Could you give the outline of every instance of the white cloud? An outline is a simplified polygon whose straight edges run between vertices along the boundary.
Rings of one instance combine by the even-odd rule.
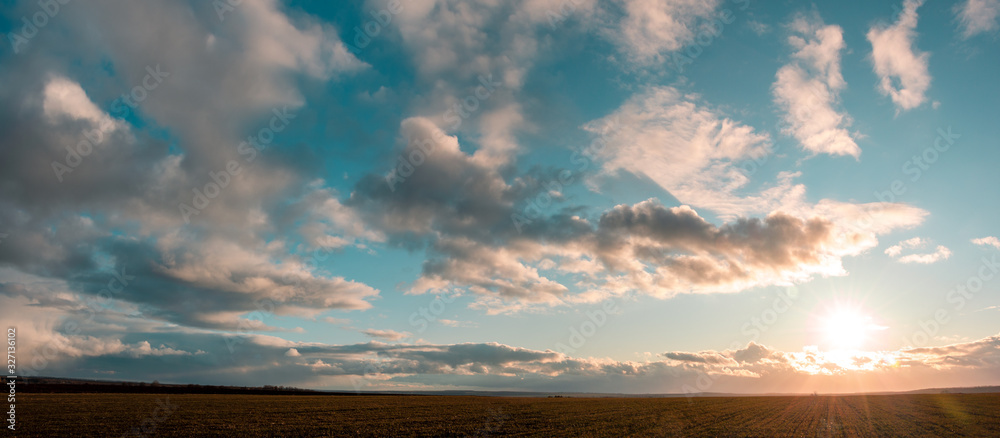
[[[898,257],[901,253],[904,248],[909,249],[922,247],[927,242],[919,237],[915,237],[901,242],[899,244],[891,246],[885,250],[885,254],[886,254],[892,257]]]
[[[824,25],[818,17],[798,16],[790,26],[794,34],[788,38],[790,45],[796,49],[793,62],[782,67],[776,74],[776,81],[772,87],[776,103],[785,111],[784,121],[789,125],[784,131],[797,139],[804,149],[815,154],[848,155],[858,158],[861,152],[847,128],[851,123],[850,117],[837,111],[834,107],[839,102],[839,94],[846,86],[840,71],[840,53],[845,47],[841,27],[834,25]]]
[[[158,240],[158,259],[151,261],[151,274],[169,279],[188,289],[218,291],[218,296],[199,296],[200,307],[191,309],[182,304],[160,304],[206,323],[221,324],[239,315],[240,306],[248,304],[244,300],[267,303],[268,310],[280,314],[313,315],[328,309],[366,309],[372,306],[367,300],[378,295],[378,291],[364,284],[338,277],[321,275],[314,264],[284,252],[279,242],[272,242],[269,247],[251,250],[232,242],[217,238],[199,241],[178,233]],[[143,296],[155,295],[151,292]]]
[[[768,210],[758,199],[737,198],[733,193],[748,183],[749,179],[738,166],[742,161],[767,156],[770,152],[770,139],[766,133],[756,132],[753,128],[727,118],[718,112],[700,105],[698,96],[686,95],[674,87],[654,87],[633,96],[613,113],[601,119],[587,123],[583,128],[595,134],[601,134],[607,145],[597,152],[598,158],[604,159],[604,169],[608,172],[623,170],[648,177],[684,203],[728,214],[739,214],[747,211]]]
[[[871,57],[875,72],[879,77],[878,89],[883,95],[890,96],[898,110],[908,110],[920,106],[926,99],[925,94],[931,84],[931,77],[928,71],[929,54],[915,49],[916,29],[918,17],[917,10],[922,4],[923,0],[905,0],[897,22],[891,25],[877,24],[870,29],[866,36],[873,48]]]
[[[950,258],[952,252],[945,246],[938,245],[933,253],[914,253],[903,256],[902,253],[905,249],[917,249],[922,248],[930,242],[919,237],[915,237],[910,239],[903,241],[886,249],[885,253],[899,262],[904,263],[930,264]]]
[[[950,250],[944,246],[938,245],[934,253],[918,254],[912,254],[901,257],[897,261],[904,263],[931,264],[939,261],[948,259],[952,254]]]
[[[664,55],[683,48],[687,42],[693,38],[698,29],[698,21],[710,18],[715,12],[720,0],[618,0],[618,4],[623,8],[625,14],[620,23],[610,30],[611,37],[627,55],[631,61],[641,64],[653,64],[662,62]]]
[[[987,236],[987,237],[972,239],[971,242],[977,245],[984,246],[992,246],[1000,250],[1000,241],[997,237],[991,236]]]
[[[1000,14],[1000,0],[967,0],[964,3],[955,5],[955,12],[960,23],[962,30],[963,37],[967,39],[980,33],[996,32],[1000,26],[997,19]]]
[[[122,127],[121,123],[111,117],[92,102],[83,89],[78,83],[61,76],[55,76],[48,81],[43,92],[42,110],[52,124],[58,124],[61,118],[67,118],[71,120],[85,120],[105,133]]]

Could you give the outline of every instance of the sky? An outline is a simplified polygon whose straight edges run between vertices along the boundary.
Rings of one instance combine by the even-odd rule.
[[[731,392],[735,393],[887,391],[1000,384],[1000,233],[998,214],[1000,15],[999,0],[847,2],[647,0],[377,0],[344,2],[256,0],[4,1],[0,22],[0,195],[0,320],[17,334],[20,375],[256,386],[267,384],[350,391],[507,390],[645,393]]]

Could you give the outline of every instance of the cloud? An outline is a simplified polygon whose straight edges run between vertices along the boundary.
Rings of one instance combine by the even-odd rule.
[[[366,329],[364,330],[360,330],[360,332],[370,337],[377,339],[383,339],[391,341],[397,341],[403,339],[412,337],[412,334],[408,332],[400,332],[392,330]]]
[[[866,36],[873,48],[871,58],[875,72],[880,78],[878,89],[883,95],[890,96],[899,111],[908,110],[920,106],[926,99],[925,94],[931,84],[931,77],[928,71],[929,54],[915,49],[916,29],[918,16],[917,9],[923,4],[922,0],[904,0],[903,8],[896,23],[890,25],[878,24],[870,28]]]
[[[951,257],[951,251],[946,247],[938,245],[934,253],[920,254],[912,254],[898,258],[899,263],[908,263],[931,264],[941,260],[945,260]]]
[[[933,253],[917,253],[900,256],[904,249],[916,249],[924,247],[928,244],[928,240],[917,237],[903,241],[886,249],[884,253],[902,263],[907,263],[930,264],[950,258],[952,252],[946,247],[938,245]]]
[[[346,324],[350,324],[352,320],[342,318],[328,317],[324,317],[323,320],[325,322],[331,324],[341,325]]]
[[[967,1],[955,5],[954,10],[959,21],[963,37],[967,39],[981,33],[987,33],[996,32],[1000,27],[997,17],[1000,16],[1000,0],[965,0]]]
[[[302,236],[317,247],[332,248],[339,242],[379,238],[329,198],[335,195],[307,175],[309,166],[294,158],[294,148],[270,147],[260,153],[269,159],[249,160],[236,149],[250,131],[256,132],[275,114],[304,105],[299,81],[327,81],[368,68],[345,49],[335,30],[302,13],[287,14],[283,5],[271,0],[247,0],[221,20],[212,8],[198,2],[150,1],[141,3],[105,0],[80,8],[67,8],[30,42],[31,47],[0,73],[6,86],[0,93],[0,125],[9,137],[0,153],[0,228],[11,234],[0,246],[0,263],[17,273],[67,281],[68,296],[93,297],[114,274],[137,278],[115,295],[115,303],[152,320],[219,329],[269,330],[275,328],[241,317],[262,307],[278,313],[305,315],[328,309],[364,309],[379,291],[357,282],[325,274],[286,245],[285,236],[274,238],[273,230],[285,221],[303,224]],[[189,224],[178,211],[179,203],[192,203],[192,189],[204,190],[209,182],[223,188]],[[286,218],[287,199],[309,198],[304,217]],[[125,106],[119,97],[137,87],[145,90],[141,101]],[[7,279],[7,294],[25,288],[24,283]],[[65,49],[82,55],[72,59],[52,55]],[[59,176],[52,172],[55,162],[71,170]],[[236,174],[225,174],[229,163],[241,165]]]
[[[653,87],[630,98],[611,114],[603,118],[584,124],[583,129],[601,137],[602,146],[594,155],[604,161],[603,167],[606,172],[621,170],[648,177],[668,191],[681,202],[735,216],[756,209],[767,209],[759,199],[739,198],[733,194],[750,181],[739,165],[752,159],[761,159],[770,153],[771,141],[768,135],[725,117],[717,111],[702,105],[698,96],[684,94],[674,87]]]
[[[30,295],[37,304],[25,306],[28,296],[0,295],[0,317],[17,328],[24,356],[46,359],[26,362],[22,370],[28,375],[53,375],[85,377],[113,372],[120,379],[179,383],[240,384],[270,376],[274,384],[334,389],[382,390],[395,388],[428,389],[467,387],[510,390],[651,393],[679,393],[697,391],[763,393],[788,392],[790,388],[806,388],[810,391],[839,392],[918,389],[913,384],[932,377],[942,386],[972,386],[1000,373],[1000,335],[949,345],[874,352],[824,352],[810,346],[800,351],[782,351],[757,343],[715,351],[666,351],[659,360],[625,361],[603,358],[573,357],[557,351],[531,349],[497,343],[420,344],[373,342],[343,345],[290,341],[266,335],[238,335],[152,323],[109,307],[91,319],[71,318],[71,323],[58,323],[73,306],[82,305],[53,283]],[[408,333],[375,329],[363,331],[370,336],[399,341]],[[29,285],[44,280],[25,276],[18,281]]]
[[[407,3],[393,23],[399,34],[399,43],[406,48],[417,70],[415,79],[428,89],[421,99],[421,108],[414,116],[427,119],[436,126],[447,127],[448,133],[476,132],[478,150],[474,155],[475,160],[489,166],[502,167],[511,165],[520,148],[515,135],[519,130],[530,129],[533,125],[525,118],[518,95],[539,55],[549,53],[555,44],[550,32],[557,21],[563,24],[559,36],[580,37],[570,25],[571,17],[579,17],[589,23],[596,6],[595,0],[573,1],[571,11],[565,11],[563,0],[519,0],[508,2],[489,0],[444,0]],[[454,110],[468,104],[462,99],[475,99],[475,110]],[[382,4],[382,0],[371,0],[367,3],[372,7]],[[484,93],[481,86],[490,83],[489,93]]]
[[[909,249],[915,248],[919,248],[926,244],[925,240],[919,237],[916,237],[903,241],[896,245],[891,246],[885,250],[885,254],[886,254],[892,257],[898,257],[904,248]]]
[[[977,245],[984,246],[992,246],[1000,250],[1000,241],[997,237],[991,236],[987,236],[987,237],[972,239],[971,242]]]
[[[743,218],[718,226],[709,223],[688,206],[666,207],[652,199],[632,205],[620,205],[603,213],[595,223],[572,217],[554,217],[547,221],[537,221],[525,227],[524,234],[512,237],[502,246],[466,239],[441,240],[433,247],[438,254],[426,263],[422,277],[411,287],[411,292],[445,291],[454,286],[466,286],[480,298],[479,305],[491,313],[522,311],[537,305],[550,306],[592,301],[633,292],[666,298],[682,293],[734,292],[754,287],[802,282],[817,276],[845,275],[841,258],[861,253],[877,244],[872,229],[852,229],[820,216],[803,219],[777,211],[764,218]],[[538,271],[543,264],[549,270],[577,276],[579,292],[573,291]],[[885,229],[897,228],[914,219],[905,215],[905,222],[883,223]],[[560,235],[548,234],[550,229],[564,230]],[[544,243],[533,240],[547,236]]]
[[[599,133],[606,144],[593,158],[604,160],[604,169],[621,169],[648,176],[670,190],[679,200],[725,213],[722,226],[713,225],[688,206],[668,208],[653,200],[629,206],[624,204],[594,216],[583,214],[585,208],[569,205],[554,208],[551,215],[538,215],[516,228],[511,219],[524,212],[525,201],[548,190],[540,183],[556,176],[533,173],[508,177],[459,145],[458,137],[446,134],[428,118],[412,117],[401,122],[401,137],[408,140],[401,153],[404,157],[421,152],[421,164],[398,174],[399,169],[363,178],[343,205],[358,212],[368,226],[385,234],[387,244],[407,248],[426,248],[427,254],[420,276],[407,289],[407,293],[453,293],[456,289],[472,292],[473,306],[495,314],[590,302],[634,292],[666,298],[680,293],[733,292],[756,286],[806,281],[814,276],[845,275],[840,260],[878,245],[876,235],[921,223],[926,211],[899,204],[867,205],[824,200],[812,205],[804,200],[804,186],[790,183],[798,174],[780,173],[778,185],[745,196],[736,192],[748,180],[735,163],[769,153],[768,137],[695,104],[697,97],[683,96],[676,88],[660,87],[634,97],[608,117],[584,125],[588,131]],[[758,235],[773,235],[775,240],[769,249],[756,240]],[[619,217],[644,217],[641,226]],[[677,237],[658,242],[655,232]]]
[[[932,375],[941,386],[970,386],[996,375],[1000,361],[1000,334],[975,341],[940,346],[876,352],[825,352],[810,346],[800,351],[782,351],[750,341],[746,346],[716,351],[666,351],[659,360],[623,361],[605,358],[573,357],[556,351],[529,349],[497,343],[421,344],[371,342],[345,345],[285,341],[265,336],[247,336],[236,350],[228,350],[217,332],[133,332],[126,334],[127,342],[103,350],[95,346],[109,339],[69,339],[70,344],[88,343],[91,354],[53,357],[45,371],[73,377],[85,377],[114,370],[118,378],[184,383],[240,384],[270,375],[273,384],[347,390],[423,389],[428,390],[464,387],[508,390],[645,393],[726,392],[747,393],[792,392],[805,387],[810,392],[898,391],[916,389]],[[198,351],[187,355],[168,346],[182,344]],[[248,367],[244,363],[255,359],[258,366]]]
[[[438,322],[445,326],[454,327],[477,327],[478,325],[477,323],[470,321],[461,321],[446,319],[438,319]]]
[[[761,36],[771,31],[771,26],[767,25],[767,24],[757,20],[749,20],[747,23],[748,26],[756,35]]]
[[[839,93],[847,86],[840,72],[840,53],[845,47],[842,28],[835,25],[825,25],[817,15],[811,16],[800,15],[795,18],[789,27],[794,32],[787,40],[797,50],[792,56],[794,61],[778,70],[772,89],[776,103],[785,111],[784,121],[789,125],[783,131],[795,137],[804,149],[815,154],[847,155],[858,158],[861,152],[847,128],[851,123],[850,117],[837,111],[834,107],[839,102]]]
[[[605,172],[611,173],[622,170],[648,178],[659,185],[684,204],[713,211],[727,221],[754,214],[766,214],[776,211],[794,212],[801,217],[823,214],[854,221],[862,213],[866,216],[885,215],[882,221],[869,221],[866,227],[883,224],[891,226],[903,217],[889,218],[889,214],[909,215],[915,211],[901,204],[885,204],[876,211],[868,206],[825,200],[812,204],[805,200],[806,186],[792,182],[802,174],[798,172],[778,172],[776,182],[759,184],[757,190],[750,190],[751,177],[762,178],[761,167],[772,158],[772,144],[768,135],[724,116],[721,112],[704,104],[697,95],[685,94],[673,87],[653,87],[630,98],[611,114],[582,126],[596,137],[591,155],[584,155],[580,158],[589,164],[588,158],[600,161]]]
[[[679,292],[735,291],[757,286],[803,281],[815,274],[826,276],[844,274],[839,258],[855,250],[838,247],[835,227],[832,223],[819,217],[803,220],[778,212],[763,218],[742,218],[732,223],[717,227],[707,222],[686,206],[666,208],[653,201],[646,201],[632,206],[620,205],[603,215],[599,223],[596,248],[598,258],[612,271],[624,272],[637,288],[659,296],[670,296]]]
[[[643,65],[660,64],[667,53],[682,49],[694,36],[699,29],[699,21],[712,18],[721,2],[714,0],[709,1],[687,0],[618,0],[617,4],[624,12],[622,19],[613,29],[608,30],[611,37],[626,54],[630,61]]]

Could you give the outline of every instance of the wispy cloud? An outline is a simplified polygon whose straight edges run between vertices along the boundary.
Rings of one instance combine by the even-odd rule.
[[[1000,27],[1000,23],[998,23],[998,16],[1000,16],[1000,0],[967,0],[962,3],[955,5],[954,9],[961,28],[963,37],[967,39],[981,33],[989,33],[996,32]]]
[[[382,339],[390,341],[397,341],[403,339],[412,337],[412,334],[408,332],[401,332],[393,330],[365,329],[359,332],[376,339]]]
[[[446,319],[439,319],[438,322],[446,326],[453,327],[476,327],[479,325],[472,321],[462,321]]]

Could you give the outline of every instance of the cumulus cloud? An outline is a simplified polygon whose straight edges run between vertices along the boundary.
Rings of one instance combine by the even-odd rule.
[[[875,72],[879,77],[878,89],[883,95],[889,96],[899,111],[908,110],[920,106],[926,99],[925,94],[931,84],[931,77],[928,71],[929,54],[915,49],[916,28],[918,17],[917,10],[922,4],[923,0],[905,0],[897,21],[893,25],[877,24],[868,31],[867,38],[872,45],[872,60]]]
[[[954,6],[954,9],[961,28],[963,37],[967,39],[981,33],[987,33],[996,32],[1000,26],[997,19],[1000,14],[1000,0],[967,0]]]
[[[853,139],[853,135],[845,128],[851,124],[851,117],[837,111],[835,107],[839,100],[839,93],[847,86],[840,72],[841,51],[845,48],[842,29],[835,25],[825,25],[818,16],[799,15],[789,26],[793,33],[788,39],[789,44],[796,49],[793,62],[779,69],[772,89],[775,100],[785,112],[784,120],[788,125],[784,132],[795,137],[804,149],[815,154],[848,155],[859,158],[861,151]]]
[[[681,291],[733,291],[761,285],[780,284],[803,280],[814,275],[842,275],[841,257],[855,250],[839,247],[834,224],[819,217],[804,220],[781,213],[774,213],[763,219],[744,218],[720,227],[713,226],[686,206],[666,208],[650,200],[631,206],[620,205],[602,216],[598,228],[597,245],[598,257],[611,269],[627,273],[637,284],[637,288],[668,296]]]
[[[681,293],[734,292],[753,287],[805,281],[816,276],[844,275],[842,257],[858,254],[878,244],[871,229],[850,229],[819,216],[803,219],[780,212],[773,213],[764,218],[742,218],[722,226],[713,225],[686,206],[668,208],[653,199],[631,205],[620,205],[606,212],[594,224],[579,218],[553,218],[558,224],[536,222],[525,228],[525,236],[512,237],[503,248],[469,239],[441,241],[435,248],[441,255],[426,264],[423,275],[410,290],[419,293],[464,285],[483,298],[479,303],[491,313],[523,310],[525,305],[558,305],[603,299],[609,296],[635,292],[666,298]],[[573,291],[541,273],[539,269],[542,265],[567,274],[578,275],[587,287],[581,292]],[[564,230],[562,235],[549,237],[543,244],[527,237],[551,228]],[[898,228],[903,222],[896,222],[886,228]]]
[[[914,237],[887,248],[884,253],[902,263],[907,263],[930,264],[950,258],[952,252],[946,247],[938,245],[933,253],[914,253],[903,256],[902,251],[909,249],[918,249],[926,246],[929,242],[925,239],[918,237]]]
[[[519,147],[515,133],[530,127],[517,96],[539,55],[553,49],[546,35],[558,23],[567,34],[575,28],[569,24],[577,17],[589,23],[596,7],[595,0],[574,1],[568,11],[562,0],[519,0],[508,2],[488,0],[444,0],[407,3],[394,22],[402,45],[406,47],[417,69],[417,80],[427,86],[427,95],[417,116],[428,119],[437,126],[446,127],[449,133],[476,132],[478,139],[475,160],[489,166],[500,167],[511,165]],[[466,98],[475,98],[474,110],[467,107],[459,112]],[[367,3],[373,7],[383,4],[384,0],[371,0]]]

